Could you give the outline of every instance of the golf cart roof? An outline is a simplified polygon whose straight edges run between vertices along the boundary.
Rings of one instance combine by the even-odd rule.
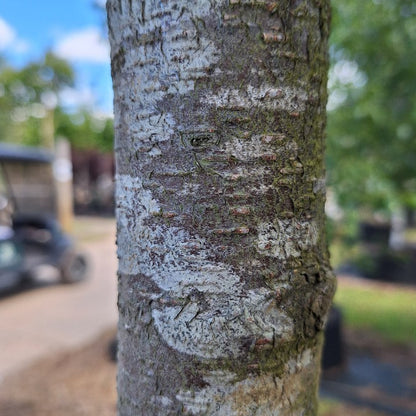
[[[51,163],[53,159],[52,153],[45,149],[30,147],[26,147],[13,145],[4,143],[0,143],[0,162],[6,161],[11,162],[28,162],[47,163]]]

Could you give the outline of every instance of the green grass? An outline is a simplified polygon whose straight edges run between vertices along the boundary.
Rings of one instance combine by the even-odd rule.
[[[371,410],[350,405],[331,399],[325,399],[321,398],[319,401],[318,416],[384,416],[380,413],[377,413]]]
[[[341,307],[346,325],[352,328],[361,329],[368,329],[377,333],[387,340],[405,344],[412,344],[416,347],[416,293],[415,289],[397,288],[393,286],[383,287],[378,287],[374,285],[366,285],[349,283],[345,284],[340,280],[335,298],[335,304]]]
[[[336,410],[339,405],[338,404],[335,400],[329,399],[325,399],[319,398],[318,416],[321,416],[334,415]]]
[[[405,241],[406,241],[410,243],[415,243],[416,241],[416,228],[408,228],[407,230],[406,228],[404,235]]]

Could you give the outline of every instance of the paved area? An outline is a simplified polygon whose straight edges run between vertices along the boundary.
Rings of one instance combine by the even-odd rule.
[[[115,221],[111,219],[88,218],[77,218],[74,227],[74,232],[80,247],[87,255],[91,266],[88,280],[72,285],[64,285],[56,282],[50,270],[45,270],[33,284],[10,293],[0,295],[0,382],[5,376],[22,368],[40,358],[64,349],[77,347],[92,340],[104,330],[117,324],[116,294],[117,290],[116,274],[117,264],[115,244]]]
[[[58,284],[49,274],[42,275],[34,284],[7,294],[0,294],[0,382],[7,375],[22,369],[36,360],[66,349],[76,348],[91,341],[105,330],[115,326],[117,322],[116,293],[116,276],[117,262],[115,250],[115,223],[114,219],[90,218],[78,218],[75,223],[74,231],[82,248],[89,257],[91,268],[89,279],[82,283],[71,285]],[[349,345],[346,365],[343,371],[327,375],[322,379],[321,394],[357,405],[368,407],[387,415],[404,416],[416,416],[416,361],[414,352],[391,351],[387,353],[381,353],[375,341],[370,349]],[[373,343],[366,342],[367,347]]]
[[[340,400],[355,405],[364,407],[393,416],[416,416],[416,364],[408,361],[407,365],[395,362],[397,360],[386,360],[371,354],[355,351],[350,351],[346,368],[338,374],[322,377],[320,392],[321,396]]]

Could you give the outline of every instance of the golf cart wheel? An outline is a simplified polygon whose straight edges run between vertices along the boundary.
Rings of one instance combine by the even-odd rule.
[[[72,253],[66,260],[60,270],[61,274],[61,278],[62,282],[67,283],[75,283],[83,280],[86,278],[87,274],[88,265],[87,260],[84,256],[78,253]]]

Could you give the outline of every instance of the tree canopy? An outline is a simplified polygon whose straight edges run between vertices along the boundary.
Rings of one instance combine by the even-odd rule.
[[[0,141],[6,141],[28,145],[39,146],[44,144],[43,130],[45,118],[49,116],[53,117],[53,121],[55,136],[63,136],[70,140],[73,146],[80,148],[95,148],[105,151],[111,151],[113,142],[113,127],[111,118],[96,115],[91,108],[73,108],[69,111],[61,104],[60,94],[64,89],[74,87],[76,75],[71,65],[66,61],[48,51],[42,58],[35,62],[31,62],[19,69],[12,67],[4,59],[0,59]]]
[[[399,205],[416,209],[416,99],[416,4],[411,0],[360,0],[351,1],[333,0],[333,15],[331,43],[330,99],[328,107],[328,148],[327,155],[330,186],[334,188],[339,203],[345,208],[365,208],[387,212]]]

